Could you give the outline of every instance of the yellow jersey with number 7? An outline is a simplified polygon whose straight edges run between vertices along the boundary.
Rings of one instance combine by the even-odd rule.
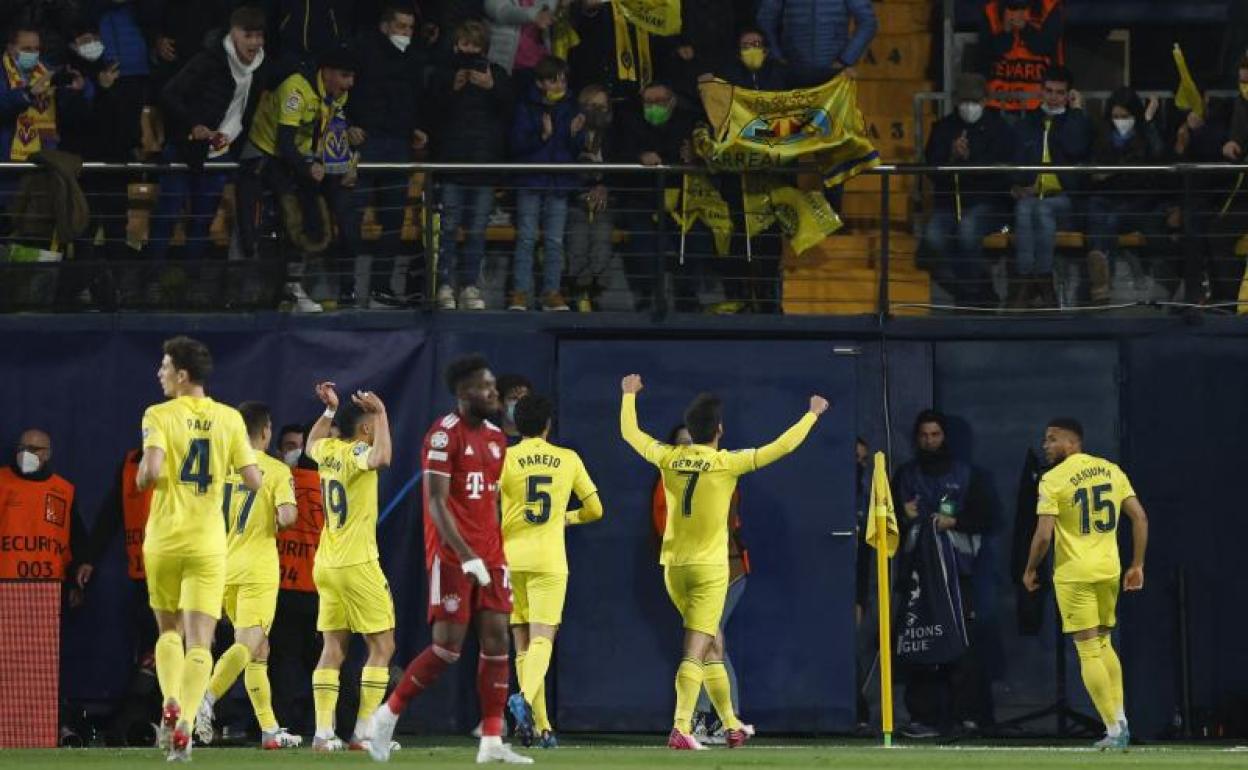
[[[364,442],[327,438],[316,442],[308,449],[308,456],[319,464],[325,523],[315,560],[318,565],[329,567],[346,567],[378,559],[376,533],[378,510],[377,472],[368,465],[372,447]]]
[[[1037,515],[1057,517],[1054,583],[1092,583],[1117,579],[1122,571],[1117,542],[1117,530],[1124,500],[1137,496],[1128,478],[1117,465],[1105,459],[1082,453],[1072,455],[1044,474],[1039,484]]]
[[[142,419],[142,444],[145,450],[151,448],[163,450],[164,460],[153,490],[150,515],[146,526],[144,548],[148,552],[187,555],[225,555],[226,538],[221,516],[224,490],[230,471],[257,464],[255,453],[249,442],[244,422],[237,410],[207,397],[182,396],[147,408]]]

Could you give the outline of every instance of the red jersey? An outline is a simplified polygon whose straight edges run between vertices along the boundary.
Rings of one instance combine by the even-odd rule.
[[[505,566],[498,506],[499,483],[507,442],[504,432],[487,420],[474,428],[454,412],[437,421],[427,433],[422,448],[422,469],[424,473],[446,476],[450,481],[448,507],[460,534],[468,546],[491,568]],[[431,516],[427,484],[423,485],[424,495],[426,562],[431,569],[435,555],[445,564],[459,564],[459,557],[450,546],[443,543]]]

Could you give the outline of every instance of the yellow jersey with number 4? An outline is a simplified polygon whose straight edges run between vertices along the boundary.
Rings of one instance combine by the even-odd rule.
[[[637,424],[635,394],[624,394],[621,411],[621,429],[624,439],[647,461],[659,468],[663,481],[668,518],[660,555],[660,563],[667,566],[710,565],[728,565],[728,522],[733,494],[740,476],[768,465],[795,450],[805,439],[817,418],[809,411],[792,427],[773,442],[762,447],[732,451],[716,449],[706,445],[671,446],[658,441],[641,431]]]
[[[234,408],[205,397],[182,396],[147,408],[142,419],[142,447],[164,450],[164,458],[160,475],[155,482],[145,534],[144,549],[153,553],[175,553],[185,555],[225,555],[226,539],[221,517],[224,488],[230,471],[256,464],[255,453],[250,444],[242,417]]]
[[[1054,583],[1092,583],[1117,579],[1122,571],[1117,542],[1117,530],[1124,501],[1136,496],[1130,481],[1117,465],[1107,460],[1083,453],[1073,454],[1043,475],[1039,485],[1037,515],[1057,517]]]
[[[289,466],[263,453],[257,453],[257,461],[262,474],[262,484],[259,491],[253,492],[246,487],[237,473],[231,474],[225,489],[223,509],[227,533],[226,584],[271,584],[276,586],[280,578],[279,562],[276,544],[278,507],[282,505],[296,506],[293,478]]]
[[[317,564],[328,567],[346,567],[379,559],[376,537],[378,514],[377,472],[368,465],[372,447],[367,443],[328,438],[313,443],[307,455],[319,465],[325,519],[325,523],[315,560]]]
[[[582,502],[598,492],[576,451],[551,444],[539,437],[531,437],[508,449],[500,477],[503,544],[508,566],[514,572],[544,572],[564,574],[568,572],[564,534],[567,521],[569,500],[574,493]]]

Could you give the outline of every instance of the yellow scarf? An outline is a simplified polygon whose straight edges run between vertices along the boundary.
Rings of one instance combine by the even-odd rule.
[[[54,92],[50,91],[43,96],[37,98],[17,117],[9,156],[12,161],[24,161],[42,150],[45,139],[54,144],[57,139],[55,97]],[[28,80],[23,76],[10,56],[4,55],[2,59],[8,89],[13,90],[27,87],[31,81],[39,79],[47,74],[47,70],[42,64],[38,64]]]
[[[654,74],[648,33],[633,25],[613,5],[608,9],[613,18],[618,77],[622,81],[638,82],[639,87],[644,87],[652,82]],[[630,29],[636,34],[636,44],[634,45]]]

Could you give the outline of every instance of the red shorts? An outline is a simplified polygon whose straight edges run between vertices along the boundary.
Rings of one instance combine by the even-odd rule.
[[[428,622],[433,623],[441,621],[461,625],[467,625],[476,611],[490,611],[508,614],[512,613],[512,590],[507,566],[492,567],[490,571],[491,583],[482,588],[463,572],[460,565],[443,563],[436,555],[428,575],[429,597]]]

